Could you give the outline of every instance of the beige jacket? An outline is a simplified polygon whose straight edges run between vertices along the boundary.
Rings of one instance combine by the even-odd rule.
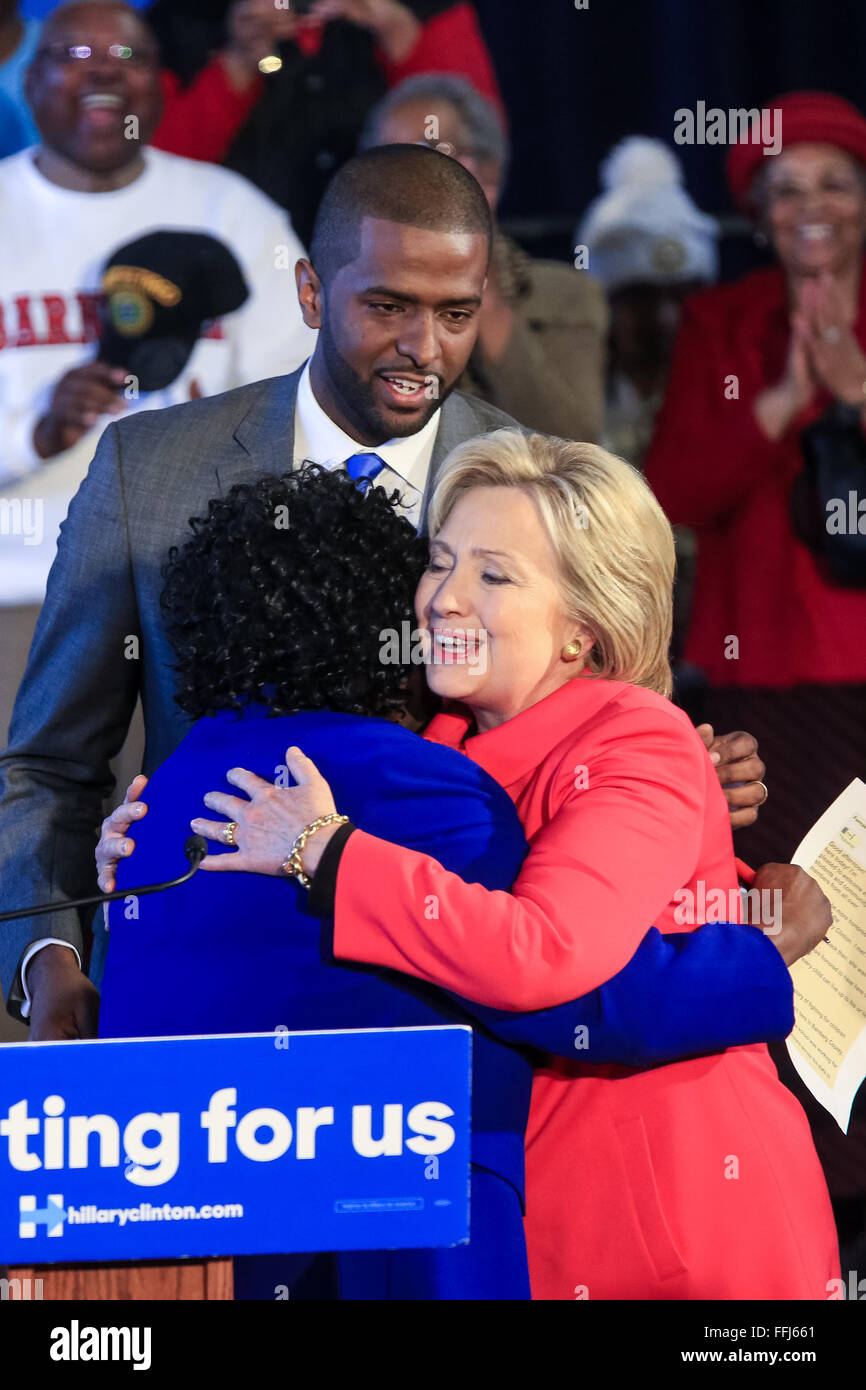
[[[607,301],[600,284],[584,271],[560,262],[532,259],[515,243],[499,233],[494,244],[494,262],[502,291],[514,313],[514,329],[505,351],[495,363],[488,362],[479,343],[459,384],[460,390],[483,399],[514,417],[525,427],[571,439],[595,442],[600,438],[604,414],[604,375],[608,314]]]

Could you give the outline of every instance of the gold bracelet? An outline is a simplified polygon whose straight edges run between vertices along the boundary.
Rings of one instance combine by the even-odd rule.
[[[347,823],[350,818],[346,815],[342,815],[335,812],[318,818],[305,826],[299,833],[294,842],[290,853],[280,866],[281,871],[289,876],[297,879],[304,888],[310,888],[311,878],[303,871],[301,855],[308,839],[315,831],[334,823]]]

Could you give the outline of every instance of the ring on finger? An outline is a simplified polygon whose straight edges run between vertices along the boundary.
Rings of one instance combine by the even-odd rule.
[[[230,821],[222,826],[220,833],[223,843],[230,847],[236,847],[235,833],[237,829],[238,823],[234,821]]]
[[[765,804],[768,799],[769,793],[768,789],[765,783],[756,778],[754,783],[762,788],[764,794],[761,802],[758,803],[759,806]]]

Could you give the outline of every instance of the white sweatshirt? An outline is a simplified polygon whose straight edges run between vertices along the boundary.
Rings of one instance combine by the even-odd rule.
[[[18,509],[0,508],[0,603],[40,601],[42,582],[32,571],[40,550],[38,568],[45,576],[53,558],[57,526],[86,471],[101,432],[114,416],[103,416],[74,449],[43,463],[32,444],[34,426],[47,409],[54,388],[65,372],[94,358],[98,333],[94,310],[104,263],[118,248],[152,230],[179,229],[209,233],[223,240],[237,258],[250,290],[249,300],[198,342],[182,374],[167,389],[126,401],[126,410],[159,408],[188,400],[193,380],[205,396],[295,369],[313,350],[316,334],[304,326],[297,300],[293,264],[304,251],[284,211],[234,171],[147,148],[144,171],[130,186],[107,193],[83,193],[64,189],[46,180],[34,166],[34,148],[0,161],[0,501],[23,499],[24,509],[43,497],[52,516],[45,533],[25,557],[15,521]],[[16,560],[32,573],[13,582],[10,568]]]

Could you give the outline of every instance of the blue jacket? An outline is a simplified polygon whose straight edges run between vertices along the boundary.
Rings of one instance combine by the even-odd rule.
[[[754,928],[725,925],[667,939],[650,930],[631,964],[612,981],[579,1001],[523,1016],[487,1009],[400,974],[333,961],[322,925],[309,911],[306,890],[287,880],[256,875],[199,873],[188,883],[165,893],[112,903],[99,1036],[114,1037],[421,1025],[455,1021],[474,1025],[472,1161],[502,1176],[523,1194],[523,1138],[537,1052],[552,1052],[582,1061],[619,1061],[639,1065],[787,1034],[793,1022],[791,980],[776,949]],[[153,776],[147,788],[148,815],[135,829],[136,854],[118,866],[118,889],[164,880],[184,871],[183,846],[207,790],[237,791],[224,780],[227,769],[240,764],[272,782],[285,775],[284,750],[294,743],[312,758],[331,785],[338,808],[366,831],[436,857],[445,867],[491,889],[508,889],[528,848],[510,798],[481,768],[460,754],[386,721],[323,711],[270,719],[264,707],[251,705],[239,716],[226,713],[199,721]]]

